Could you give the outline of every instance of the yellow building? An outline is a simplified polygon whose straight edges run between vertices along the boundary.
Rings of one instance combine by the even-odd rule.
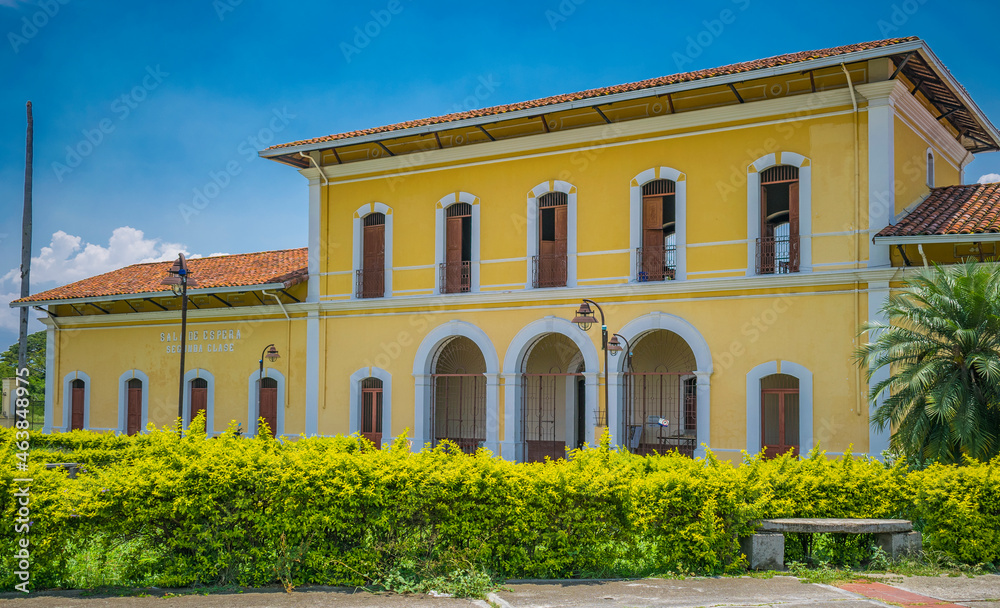
[[[274,146],[260,155],[296,168],[309,182],[309,253],[272,252],[191,261],[194,309],[189,312],[185,418],[204,403],[212,434],[237,421],[253,432],[262,412],[282,436],[362,433],[376,442],[407,431],[416,446],[451,438],[466,450],[484,446],[506,458],[536,460],[594,440],[607,427],[615,441],[641,453],[671,449],[699,455],[707,446],[720,456],[811,449],[881,453],[889,434],[870,430],[865,378],[852,359],[858,324],[874,318],[908,265],[973,256],[995,245],[998,229],[987,222],[950,229],[984,194],[983,187],[956,187],[974,153],[997,150],[1000,135],[921,39],[905,38],[799,53],[708,70]],[[170,264],[134,266],[15,302],[49,311],[46,429],[64,430],[74,425],[125,433],[147,423],[166,424],[177,415],[179,302],[158,284]],[[584,298],[597,303],[597,328],[586,331],[571,322]],[[623,352],[602,351],[601,315],[613,340]],[[270,343],[282,358],[258,363]]]

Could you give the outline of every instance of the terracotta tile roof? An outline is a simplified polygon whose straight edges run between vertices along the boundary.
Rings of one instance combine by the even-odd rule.
[[[1000,183],[949,186],[932,189],[930,195],[908,214],[896,224],[882,229],[875,237],[993,233],[1000,232]]]
[[[713,68],[654,78],[641,81],[542,98],[534,100],[485,108],[422,119],[275,145],[265,150],[272,150],[296,146],[334,141],[372,134],[383,133],[415,127],[451,122],[471,118],[501,114],[524,109],[537,108],[560,103],[692,81],[767,68],[884,47],[919,40],[919,37],[903,37],[841,46],[824,49],[792,53]]]
[[[197,289],[259,285],[285,282],[286,288],[307,279],[307,248],[294,249],[188,259],[188,269],[198,282]],[[136,264],[39,293],[13,302],[40,302],[56,300],[146,293],[167,291],[167,287],[160,284],[174,262],[170,261]]]

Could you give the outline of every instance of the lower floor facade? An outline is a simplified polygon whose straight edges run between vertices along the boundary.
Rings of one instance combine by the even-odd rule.
[[[192,311],[185,330],[185,370],[180,380],[180,316],[169,312],[49,319],[45,431],[89,430],[130,434],[192,418],[203,410],[209,436],[237,426],[251,435],[268,429],[281,438],[361,434],[379,446],[403,435],[415,449],[449,440],[468,452],[483,447],[507,459],[537,461],[598,441],[606,430],[614,443],[640,454],[674,450],[697,457],[709,449],[721,458],[739,459],[742,453],[806,453],[816,445],[833,455],[849,452],[878,455],[888,447],[888,432],[869,427],[868,381],[853,359],[860,323],[874,319],[888,296],[892,271],[882,271],[865,282],[846,280],[760,282],[735,293],[706,284],[700,290],[668,284],[657,290],[629,285],[520,294],[464,294],[409,298]],[[609,331],[622,345],[622,352],[604,353],[600,317],[588,332],[570,321],[584,296],[600,305]],[[272,345],[280,357],[272,361],[263,355]]]

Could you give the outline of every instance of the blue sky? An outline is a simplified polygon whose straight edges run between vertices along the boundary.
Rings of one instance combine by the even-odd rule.
[[[16,316],[6,305],[20,287],[13,270],[19,265],[24,162],[25,101],[32,100],[36,119],[32,293],[135,262],[174,257],[180,248],[191,254],[234,253],[303,246],[307,237],[307,182],[291,168],[257,158],[250,151],[275,143],[614,84],[796,51],[906,35],[922,36],[994,122],[1000,122],[1000,54],[993,44],[1000,3],[929,0],[799,3],[729,0],[691,3],[578,0],[491,3],[378,0],[371,2],[264,2],[260,0],[214,0],[140,3],[73,0],[0,0],[0,278],[0,348],[16,341]],[[968,167],[967,182],[1000,170],[1000,154],[983,154]],[[195,215],[188,209],[199,192],[207,197]]]

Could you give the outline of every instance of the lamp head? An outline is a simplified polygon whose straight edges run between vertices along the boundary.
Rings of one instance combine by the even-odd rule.
[[[619,352],[624,351],[619,340],[617,334],[613,334],[609,340],[607,344],[607,349],[612,356],[617,356]]]
[[[595,317],[593,312],[587,302],[583,302],[576,312],[576,315],[572,321],[573,323],[577,324],[585,331],[589,330],[595,321]]]
[[[280,358],[278,351],[274,345],[271,345],[267,350],[265,356],[269,361],[273,362],[279,358]]]

